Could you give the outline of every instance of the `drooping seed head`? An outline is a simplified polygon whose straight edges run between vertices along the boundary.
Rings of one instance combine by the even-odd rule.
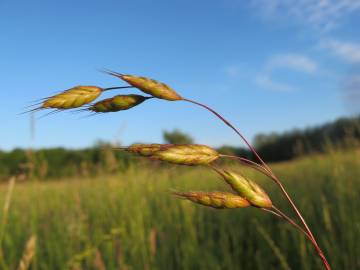
[[[48,98],[44,101],[40,108],[46,108],[59,109],[63,110],[68,109],[77,108],[89,103],[96,99],[101,93],[103,90],[102,88],[95,86],[77,86],[63,92]]]
[[[165,149],[171,145],[163,144],[134,144],[124,149],[126,151],[144,156],[149,157],[156,153],[156,152],[160,150]]]
[[[173,101],[182,100],[183,98],[178,94],[172,88],[165,84],[149,78],[139,76],[131,75],[126,75],[110,71],[105,72],[109,74],[117,77],[125,81],[131,85],[131,86],[135,87],[144,92],[160,99],[164,99],[166,100]]]
[[[223,178],[230,186],[231,188],[241,196],[247,199],[253,206],[265,208],[269,208],[272,206],[272,202],[269,197],[267,193],[256,183],[240,175],[233,172],[220,169],[214,168]]]
[[[140,104],[146,100],[150,98],[139,95],[131,94],[129,95],[118,95],[111,98],[105,99],[98,102],[92,105],[88,108],[86,109],[97,113],[117,112],[123,110],[127,110],[131,108]]]
[[[156,152],[152,156],[152,157],[159,160],[177,164],[182,165],[206,165],[214,161],[220,157],[219,153],[213,149],[205,145],[192,144],[188,144],[178,145],[175,144]]]
[[[231,193],[225,192],[174,192],[173,194],[185,199],[189,200],[195,203],[214,208],[219,209],[227,209],[242,208],[250,206],[249,201],[237,195]]]

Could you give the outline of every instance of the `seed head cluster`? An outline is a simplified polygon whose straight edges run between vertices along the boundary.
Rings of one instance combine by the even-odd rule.
[[[309,228],[279,180],[241,133],[228,121],[218,113],[209,107],[196,101],[184,98],[168,85],[150,78],[132,75],[127,75],[107,70],[105,73],[116,77],[129,84],[126,86],[103,88],[96,86],[77,86],[50,97],[44,99],[39,103],[32,106],[38,106],[28,112],[46,109],[52,109],[56,112],[84,107],[78,111],[86,111],[94,114],[116,112],[130,109],[141,104],[148,99],[161,99],[169,101],[183,101],[192,103],[208,110],[239,135],[260,163],[241,157],[222,155],[211,147],[199,144],[135,144],[128,147],[118,148],[125,151],[145,157],[178,165],[199,166],[205,166],[214,170],[222,177],[226,184],[230,186],[234,193],[224,192],[204,192],[200,191],[188,192],[174,192],[174,195],[197,204],[218,209],[227,209],[242,208],[252,206],[266,211],[284,219],[305,234],[314,246],[327,269],[329,270],[328,264]],[[239,160],[243,165],[261,172],[270,178],[278,185],[305,228],[299,228],[298,224],[274,206],[268,194],[258,184],[242,175],[215,165],[218,159],[223,157]],[[150,96],[135,95],[137,94],[118,95],[92,103],[105,91],[124,88],[135,88]]]
[[[185,198],[193,202],[216,208],[239,208],[229,206],[233,202],[235,197],[247,202],[247,204],[253,206],[261,208],[272,208],[272,202],[266,192],[256,183],[238,174],[212,166],[213,168],[237,194],[227,193],[218,193],[220,192],[210,193],[199,192],[181,193],[178,192],[174,194]],[[210,165],[220,157],[220,154],[215,150],[205,145],[193,144],[135,144],[128,147],[122,148],[123,150],[146,157],[179,165]]]
[[[125,151],[152,159],[166,162],[178,165],[197,166],[202,165],[209,166],[219,173],[225,181],[233,190],[237,194],[218,192],[177,192],[176,195],[196,203],[215,208],[237,208],[249,206],[268,208],[272,207],[272,202],[264,190],[256,183],[232,172],[217,168],[212,164],[221,157],[220,153],[208,146],[199,144],[135,144],[121,149]],[[89,111],[95,113],[105,113],[116,112],[130,109],[138,105],[151,98],[163,99],[171,101],[185,100],[177,92],[167,85],[152,79],[140,76],[130,75],[126,75],[111,71],[104,71],[108,74],[119,78],[123,81],[127,82],[130,86],[103,88],[95,86],[77,86],[58,94],[45,99],[40,106],[33,110],[46,109],[66,110],[77,108],[84,106],[80,111]],[[134,94],[118,95],[90,104],[95,100],[105,91],[123,88],[132,88],[136,88],[151,96],[145,96]]]

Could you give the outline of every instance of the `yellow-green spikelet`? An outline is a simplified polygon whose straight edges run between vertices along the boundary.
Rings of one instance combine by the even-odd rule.
[[[129,95],[118,95],[111,98],[105,99],[98,102],[89,107],[88,110],[101,113],[111,112],[115,112],[123,110],[127,110],[135,106],[140,104],[149,98],[139,95],[131,94]]]
[[[250,206],[250,203],[246,199],[234,194],[226,192],[174,192],[174,194],[178,196],[189,200],[195,203],[214,208],[221,209],[227,209],[242,208]]]
[[[127,74],[127,75],[111,71],[105,71],[106,73],[119,78],[125,81],[132,86],[140,90],[157,98],[166,100],[173,101],[183,100],[183,98],[173,89],[164,83],[162,83],[152,79],[140,76],[131,75]]]
[[[148,78],[139,76],[127,75],[123,75],[122,74],[121,79],[125,81],[131,85],[139,89],[144,92],[153,96],[161,99],[165,99],[171,101],[182,100],[182,97],[176,93],[177,92],[164,83],[159,82],[155,80]]]
[[[45,100],[40,108],[66,109],[77,108],[89,103],[96,99],[102,93],[103,89],[99,87],[95,86],[77,86],[63,92],[53,96]]]
[[[171,145],[164,150],[157,151],[153,155],[154,158],[164,161],[181,165],[205,165],[210,163],[214,161],[220,157],[219,153],[213,149],[205,145],[193,144],[186,144],[182,145]]]
[[[267,208],[272,208],[272,202],[268,195],[259,185],[243,176],[230,171],[223,170],[214,168],[219,173],[235,192],[236,192],[241,196],[247,199],[253,206]]]

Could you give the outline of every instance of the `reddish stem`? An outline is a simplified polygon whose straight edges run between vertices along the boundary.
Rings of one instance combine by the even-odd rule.
[[[281,217],[287,221],[293,226],[299,230],[304,234],[305,234],[307,238],[311,241],[315,249],[319,256],[322,260],[324,265],[326,268],[327,269],[331,270],[330,266],[327,261],[326,258],[323,253],[313,236],[312,236],[307,232],[305,231],[296,223],[289,217],[280,210],[274,206],[272,206],[272,208],[276,214]]]
[[[272,174],[268,172],[268,170],[261,165],[255,162],[245,158],[236,156],[229,155],[225,155],[221,154],[220,157],[228,158],[233,160],[237,161],[246,166],[248,166],[262,173],[272,179]]]
[[[218,113],[206,105],[193,100],[187,99],[183,99],[183,100],[197,105],[202,107],[209,111],[215,115],[234,131],[235,131],[248,147],[254,155],[260,162],[266,171],[272,176],[271,179],[278,185],[293,209],[299,218],[305,229],[312,241],[311,242],[314,246],[319,256],[322,260],[324,265],[327,270],[332,270],[328,263],[323,253],[315,239],[312,233],[305,220],[298,209],[295,204],[286,191],[280,180],[277,178],[271,169],[263,160],[259,155],[255,149],[239,131],[228,121],[222,116]]]

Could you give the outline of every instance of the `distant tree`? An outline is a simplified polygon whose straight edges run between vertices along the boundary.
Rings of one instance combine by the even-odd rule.
[[[190,144],[194,142],[193,138],[189,135],[177,129],[173,130],[175,131],[169,131],[171,132],[165,131],[163,133],[163,137],[165,142],[171,144]]]

